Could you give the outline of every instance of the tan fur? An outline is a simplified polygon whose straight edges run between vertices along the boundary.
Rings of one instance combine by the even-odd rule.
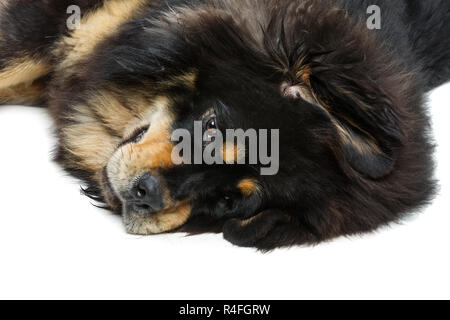
[[[240,227],[244,227],[248,226],[258,219],[258,218],[264,214],[265,213],[261,213],[259,214],[254,216],[248,219],[239,221],[239,225]]]
[[[235,144],[229,142],[225,142],[223,146],[223,154],[222,154],[224,162],[227,164],[234,164],[238,163],[238,161],[245,157],[246,153],[245,145]]]
[[[26,104],[31,105],[35,104],[40,103],[43,99],[45,88],[45,84],[40,81],[36,81],[30,84],[21,84],[11,87],[0,89],[0,104]]]
[[[141,97],[139,94],[134,95],[131,91],[129,97],[121,99],[112,93],[114,91],[103,91],[97,93],[89,99],[89,111],[101,119],[101,122],[111,130],[125,137],[133,131],[147,110],[150,102]],[[137,107],[133,109],[127,108],[123,105],[129,101],[127,100],[132,100],[133,105]]]
[[[374,154],[378,153],[382,153],[380,147],[374,142],[369,139],[365,139],[359,136],[352,134],[344,129],[343,129],[338,126],[338,130],[343,143],[351,146],[361,154],[364,155]]]
[[[185,224],[189,217],[192,209],[189,200],[186,200],[179,203],[173,207],[157,213],[148,217],[124,217],[127,230],[129,233],[134,234],[141,235],[158,234],[173,230]]]
[[[174,146],[171,140],[171,127],[173,120],[171,116],[168,112],[168,99],[163,97],[157,99],[154,107],[157,111],[153,113],[150,119],[150,128],[144,140],[140,143],[135,145],[130,145],[124,152],[126,158],[127,154],[133,159],[132,164],[141,170],[150,171],[159,168],[166,168],[173,167],[172,156],[172,151]]]
[[[186,88],[193,92],[196,90],[196,82],[198,74],[198,71],[194,70],[192,70],[188,72],[172,78],[160,84],[163,88],[181,86]]]
[[[172,116],[169,112],[169,100],[165,97],[158,97],[148,108],[148,114],[142,121],[142,123],[150,124],[150,128],[141,142],[128,144],[117,150],[109,162],[108,167],[108,174],[113,184],[117,189],[117,193],[127,188],[131,180],[145,172],[151,172],[161,168],[173,167],[172,157],[172,153],[174,146],[171,140],[171,127],[173,120]]]
[[[0,71],[0,89],[11,87],[24,83],[28,84],[41,77],[45,75],[49,72],[49,67],[46,63],[34,60],[27,58],[11,62],[8,67]]]
[[[62,129],[65,148],[77,158],[82,159],[80,165],[94,172],[101,171],[108,164],[109,160],[116,150],[121,141],[130,135],[137,128],[148,124],[151,118],[148,114],[168,102],[156,99],[153,103],[143,94],[136,92],[130,92],[128,97],[122,99],[114,94],[114,90],[112,87],[110,91],[100,91],[91,97],[86,104],[79,105],[72,107],[76,112],[71,115],[69,120],[75,122],[75,124],[69,125]],[[134,106],[133,110],[125,107],[123,103],[128,103]],[[122,151],[124,155],[135,150],[135,148],[132,150]],[[157,122],[156,118],[154,128],[157,128]],[[115,132],[116,136],[111,135],[111,132]]]
[[[157,177],[159,170],[175,166],[172,157],[174,145],[171,141],[171,131],[173,123],[173,117],[170,111],[171,101],[166,97],[162,96],[154,99],[152,104],[147,106],[147,114],[143,115],[140,123],[150,125],[149,129],[140,142],[126,144],[114,153],[107,165],[107,175],[118,197],[127,192],[135,179],[147,172]],[[176,203],[171,199],[167,189],[164,185],[164,181],[161,181],[164,191],[165,209],[158,213],[145,217],[133,212],[127,212],[125,218],[128,232],[135,234],[152,234],[164,232],[178,227],[185,223],[189,217],[191,209],[188,200],[181,203]],[[94,114],[103,110],[105,102],[119,113],[125,112],[118,102],[113,102],[107,93],[103,93],[90,100],[97,103],[89,110]],[[238,160],[238,146],[227,143],[224,147],[224,158],[229,162],[234,162]],[[243,182],[239,185],[243,193],[248,196],[257,191],[258,187],[254,181],[248,180]],[[117,120],[112,114],[110,118],[103,116],[104,121],[112,124],[124,117],[120,116]],[[136,124],[128,130],[134,129],[140,126]],[[131,134],[130,130],[127,134]]]
[[[8,4],[11,0],[1,0],[0,2],[0,6],[7,6]]]
[[[151,105],[147,105],[147,114],[143,116],[140,120],[142,124],[146,123],[150,126],[148,131],[140,142],[127,144],[116,151],[107,164],[107,175],[110,180],[115,192],[119,196],[130,188],[131,183],[138,177],[147,172],[153,173],[151,175],[157,176],[160,169],[173,167],[172,154],[174,145],[171,141],[171,130],[173,122],[172,114],[169,112],[170,104],[170,100],[166,97],[161,96],[156,98]],[[124,217],[128,232],[135,234],[155,234],[172,230],[184,224],[189,217],[191,211],[190,200],[176,203],[170,198],[170,194],[162,181],[164,191],[165,209],[155,214],[145,217],[139,215],[132,212],[127,212]]]
[[[62,135],[65,141],[65,148],[74,156],[80,160],[79,164],[81,168],[85,168],[92,172],[100,172],[107,164],[110,157],[114,152],[119,140],[113,138],[103,126],[97,122],[92,121],[66,126],[62,131]]]
[[[257,192],[259,192],[260,188],[260,187],[255,180],[251,179],[244,179],[238,184],[238,188],[244,196],[250,196]]]
[[[243,228],[249,226],[253,223],[258,221],[258,220],[262,219],[269,214],[270,214],[270,211],[264,211],[248,219],[239,221],[239,227]],[[284,220],[289,221],[293,220],[292,219],[292,217],[287,214],[284,214]]]
[[[60,42],[55,52],[58,56],[65,55],[64,61],[58,67],[64,69],[85,58],[92,54],[96,46],[109,36],[117,32],[120,26],[128,21],[138,14],[140,9],[149,0],[108,0],[103,6],[83,17],[80,28],[76,29],[68,36],[63,38]]]
[[[306,65],[306,66],[301,65],[300,67],[299,65],[299,71],[297,71],[296,77],[299,79],[301,79],[303,83],[310,87],[310,77],[312,73],[311,69],[310,67]]]

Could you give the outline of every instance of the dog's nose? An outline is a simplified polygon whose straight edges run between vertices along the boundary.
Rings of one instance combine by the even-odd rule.
[[[135,185],[132,190],[132,196],[136,207],[154,212],[162,210],[164,207],[163,194],[161,184],[159,180],[150,174],[145,174],[140,178]]]

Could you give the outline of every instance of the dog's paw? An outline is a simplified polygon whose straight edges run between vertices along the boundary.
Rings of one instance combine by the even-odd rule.
[[[278,226],[290,222],[290,217],[279,210],[266,210],[251,218],[246,220],[232,219],[226,222],[223,228],[223,235],[226,240],[235,245],[243,247],[259,247],[258,245],[263,239],[267,238],[272,231]],[[276,247],[276,243],[273,243],[274,247]]]

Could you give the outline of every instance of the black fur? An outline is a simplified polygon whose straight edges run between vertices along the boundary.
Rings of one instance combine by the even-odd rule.
[[[280,128],[281,167],[278,175],[265,177],[258,174],[260,166],[183,166],[160,170],[174,200],[192,199],[192,213],[189,221],[179,230],[194,233],[223,231],[225,238],[234,244],[268,250],[278,247],[316,243],[336,237],[371,231],[400,219],[425,205],[432,199],[436,184],[433,177],[433,150],[424,100],[426,92],[450,79],[450,3],[445,0],[422,1],[346,0],[267,0],[255,1],[254,16],[245,14],[246,5],[254,0],[150,1],[146,12],[128,23],[98,46],[89,58],[76,67],[81,71],[69,76],[55,75],[49,85],[52,91],[49,101],[60,139],[57,160],[70,172],[87,183],[86,193],[95,200],[106,201],[113,209],[120,211],[121,201],[104,199],[105,186],[93,177],[93,172],[78,166],[80,160],[68,151],[60,131],[71,123],[68,116],[77,112],[72,109],[75,104],[87,102],[90,93],[111,87],[120,88],[125,95],[137,89],[170,97],[177,117],[173,128],[192,128],[192,123],[213,106],[221,128]],[[9,37],[0,39],[0,64],[4,65],[21,51],[54,59],[51,54],[53,42],[63,34],[57,15],[67,2],[83,4],[87,8],[100,5],[101,1],[55,1],[31,5],[26,1],[15,1],[14,9],[0,14],[0,26],[27,18],[34,32],[24,31],[14,22]],[[189,70],[197,71],[196,92],[188,91],[183,84],[155,90],[155,85]],[[300,83],[314,94],[314,102],[286,97],[279,91],[283,81],[293,85]],[[366,8],[374,3],[382,9],[382,30],[368,30]],[[260,192],[244,196],[237,187],[242,178],[258,181]],[[118,132],[108,127],[111,137],[122,138]],[[171,15],[178,12],[176,23]]]
[[[0,66],[5,65],[14,58],[20,58],[26,55],[47,59],[51,57],[50,51],[54,43],[59,39],[61,35],[66,33],[66,21],[67,17],[65,14],[69,5],[78,5],[84,15],[104,1],[102,0],[75,0],[77,1],[65,0],[56,1],[50,0],[35,1],[23,0],[14,0],[7,3],[5,8],[0,11],[0,30],[3,31],[0,40]]]

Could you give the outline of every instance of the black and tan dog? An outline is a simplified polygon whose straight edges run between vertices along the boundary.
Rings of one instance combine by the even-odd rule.
[[[59,143],[56,159],[66,170],[86,183],[86,194],[122,215],[128,232],[135,234],[151,234],[174,231],[191,232],[223,232],[226,239],[235,244],[268,250],[276,247],[315,243],[336,237],[370,231],[399,219],[429,202],[435,189],[428,119],[424,110],[424,93],[450,79],[450,2],[445,0],[136,0],[0,0],[0,103],[44,104],[54,118]],[[193,121],[202,121],[205,128],[280,129],[280,169],[276,176],[260,176],[259,165],[175,165],[171,156],[174,146],[170,133],[179,128],[193,130]],[[376,5],[380,8],[381,30],[367,28],[367,7]],[[67,28],[68,8],[77,5],[81,13],[81,24],[73,30]]]

